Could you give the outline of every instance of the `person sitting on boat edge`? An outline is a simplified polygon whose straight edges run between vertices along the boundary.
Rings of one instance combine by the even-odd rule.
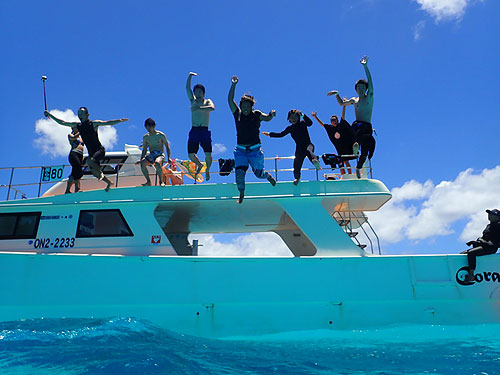
[[[70,127],[77,128],[88,151],[88,156],[86,161],[93,175],[99,180],[103,180],[107,184],[105,190],[107,193],[113,183],[101,172],[100,163],[105,157],[105,149],[99,141],[98,130],[98,126],[104,126],[115,125],[122,122],[128,121],[128,118],[124,118],[113,120],[104,121],[100,120],[89,120],[89,113],[87,107],[80,107],[78,110],[78,116],[81,122],[68,122],[57,118],[48,111],[44,111],[45,116],[52,119],[57,123],[61,125]]]
[[[238,203],[242,203],[244,198],[245,184],[245,177],[249,164],[257,178],[262,179],[266,179],[275,187],[276,181],[269,173],[264,170],[264,154],[261,148],[261,144],[259,132],[261,121],[271,121],[276,115],[276,110],[271,110],[267,115],[258,110],[254,110],[255,99],[252,95],[244,94],[240,100],[240,107],[235,103],[234,99],[235,89],[238,82],[238,77],[233,75],[231,86],[228,95],[228,103],[235,120],[237,139],[237,144],[234,151],[235,169],[235,178],[239,194]]]
[[[155,167],[159,182],[161,186],[165,186],[162,167],[165,160],[164,149],[165,148],[167,152],[168,162],[170,165],[171,161],[171,153],[167,138],[163,132],[156,130],[156,122],[151,118],[147,118],[144,125],[148,132],[143,137],[143,141],[141,159],[135,163],[141,165],[141,170],[147,181],[142,186],[152,186],[147,168],[148,165],[154,165]],[[149,148],[149,154],[146,156],[148,150]]]
[[[354,132],[350,124],[345,119],[345,114],[346,106],[342,106],[342,110],[341,121],[339,122],[337,115],[332,115],[330,119],[331,124],[324,124],[317,116],[317,112],[312,112],[312,115],[321,126],[325,129],[330,140],[337,152],[338,156],[355,154],[353,149],[354,141]],[[345,170],[347,167],[347,173],[352,174],[351,167],[349,160],[339,159],[341,160],[340,171],[341,175],[345,174]]]
[[[300,111],[296,109],[293,109],[288,112],[287,120],[292,124],[288,126],[280,133],[274,132],[262,132],[263,135],[275,138],[281,138],[290,133],[296,144],[294,164],[294,171],[293,171],[295,180],[293,182],[296,186],[299,182],[301,177],[301,169],[305,158],[307,157],[315,167],[317,170],[321,169],[318,158],[314,153],[314,146],[311,141],[308,130],[307,128],[312,125],[312,120]]]
[[[197,76],[198,73],[190,72],[187,79],[186,88],[188,98],[191,104],[192,122],[192,127],[189,133],[188,140],[188,155],[190,160],[194,162],[197,166],[195,174],[195,181],[203,166],[196,154],[201,144],[205,154],[205,162],[206,166],[205,173],[206,182],[210,180],[210,175],[209,171],[212,163],[212,144],[211,133],[208,128],[209,124],[210,113],[215,110],[214,104],[211,99],[205,99],[205,87],[197,83],[191,91],[191,80],[193,76]]]
[[[338,102],[341,106],[345,106],[354,104],[356,121],[351,124],[355,134],[355,142],[361,147],[361,153],[356,168],[356,174],[359,179],[361,176],[361,170],[367,158],[371,160],[374,152],[376,143],[373,134],[373,130],[371,122],[373,107],[373,87],[372,78],[367,63],[368,57],[364,56],[360,61],[365,71],[368,81],[361,79],[355,83],[355,91],[359,95],[348,100],[342,99],[336,90],[328,92],[328,96],[335,95]]]
[[[75,187],[74,192],[80,192],[80,180],[83,175],[82,165],[83,157],[84,144],[81,138],[77,128],[76,127],[71,129],[73,130],[68,135],[68,140],[71,146],[71,150],[68,156],[68,160],[72,168],[71,174],[68,178],[65,194],[71,193],[70,189],[74,183]]]
[[[464,281],[472,281],[474,278],[474,271],[476,267],[476,257],[479,256],[487,255],[496,253],[500,245],[500,212],[497,208],[492,210],[487,210],[489,223],[484,230],[481,237],[474,241],[466,242],[467,246],[473,246],[473,248],[460,253],[463,254],[467,254],[468,266],[468,274]]]

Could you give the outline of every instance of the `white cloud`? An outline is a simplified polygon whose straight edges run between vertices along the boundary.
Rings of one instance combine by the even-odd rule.
[[[228,150],[224,144],[215,143],[212,148],[213,152],[213,154],[222,154]]]
[[[429,14],[438,22],[442,20],[451,19],[460,20],[464,16],[466,8],[473,0],[413,0],[420,4],[421,9]],[[418,32],[418,36],[420,35]]]
[[[420,39],[421,35],[422,32],[425,26],[425,21],[419,21],[415,27],[414,30],[414,40],[416,40]]]
[[[70,132],[71,128],[59,125],[51,119],[43,118],[36,121],[35,126],[35,130],[37,137],[34,141],[34,145],[41,150],[43,154],[48,154],[53,157],[64,156],[68,155],[70,148],[67,136]],[[107,150],[111,150],[117,141],[117,133],[115,128],[111,126],[107,126],[103,127],[100,127],[98,131],[100,141]],[[65,111],[57,110],[52,110],[51,113],[58,118],[70,122],[79,122],[78,118],[72,110],[66,109]]]
[[[478,238],[487,223],[486,208],[500,208],[500,165],[492,169],[486,169],[476,174],[471,168],[462,172],[452,181],[443,181],[435,186],[430,180],[422,184],[416,181],[409,181],[401,187],[392,189],[393,199],[376,212],[369,213],[370,221],[383,241],[389,243],[400,242],[404,237],[413,240],[421,240],[454,233],[453,225],[460,221],[465,221],[465,226],[460,233],[460,239],[467,240]]]
[[[197,239],[200,245],[198,254],[204,256],[293,256],[288,248],[278,235],[274,233],[269,232],[267,233],[254,233],[241,235],[236,237],[229,242],[223,242],[219,241],[212,235],[190,235],[189,240]]]

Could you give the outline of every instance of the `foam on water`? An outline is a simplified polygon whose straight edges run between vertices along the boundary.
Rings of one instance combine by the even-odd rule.
[[[237,337],[221,340],[208,339],[189,336],[164,330],[147,322],[130,318],[115,318],[111,319],[42,319],[0,323],[0,373],[5,374],[227,374],[452,374],[500,374],[500,325],[450,326],[400,326],[381,329],[346,331],[332,331],[328,330],[292,332],[254,337]]]

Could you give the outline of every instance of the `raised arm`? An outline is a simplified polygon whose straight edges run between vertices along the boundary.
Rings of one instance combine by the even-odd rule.
[[[102,126],[115,125],[119,123],[129,121],[129,119],[127,118],[120,118],[122,119],[110,120],[106,121],[100,120],[92,120],[92,123],[97,126]]]
[[[344,99],[341,98],[338,91],[336,90],[334,90],[327,93],[327,96],[331,96],[335,95],[336,98],[339,105],[341,106],[345,106],[355,104],[355,98],[348,99],[348,100],[344,98]]]
[[[345,120],[345,118],[346,106],[342,106],[342,112],[341,119],[344,120]],[[345,97],[344,99],[346,99]]]
[[[312,112],[311,114],[320,125],[324,127],[325,126],[323,122],[317,117],[317,112]]]
[[[360,61],[361,65],[362,64],[366,74],[368,83],[368,87],[366,95],[370,95],[373,96],[373,84],[371,74],[368,67],[367,63],[368,59],[368,56],[364,56]]]
[[[276,112],[275,110],[271,110],[268,114],[262,113],[261,112],[260,119],[262,121],[266,121],[266,122],[270,121],[276,116]]]
[[[194,100],[195,100],[193,92],[191,88],[191,80],[193,76],[197,76],[197,73],[191,72],[190,72],[187,79],[186,86],[186,90],[188,98],[191,102]]]
[[[64,126],[73,127],[75,127],[80,123],[76,122],[69,122],[59,119],[53,115],[48,112],[49,111],[44,111],[44,115],[48,118],[52,119],[53,120],[57,123]]]
[[[310,126],[314,123],[312,121],[306,114],[302,113],[301,114],[301,120],[304,121],[305,125],[309,127]]]
[[[232,78],[232,82],[228,95],[228,103],[230,107],[232,113],[237,112],[235,111],[239,108],[234,100],[235,89],[236,85],[238,82],[238,78],[237,76],[233,76]]]

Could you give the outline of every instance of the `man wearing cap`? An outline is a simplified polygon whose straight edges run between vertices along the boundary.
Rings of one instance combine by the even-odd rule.
[[[492,210],[485,210],[488,214],[488,219],[490,222],[486,227],[481,237],[474,241],[467,242],[467,246],[473,246],[473,248],[460,253],[463,254],[467,254],[468,264],[468,274],[465,281],[470,281],[474,279],[474,271],[476,267],[476,257],[479,256],[492,254],[496,253],[500,245],[500,212],[497,208]]]

